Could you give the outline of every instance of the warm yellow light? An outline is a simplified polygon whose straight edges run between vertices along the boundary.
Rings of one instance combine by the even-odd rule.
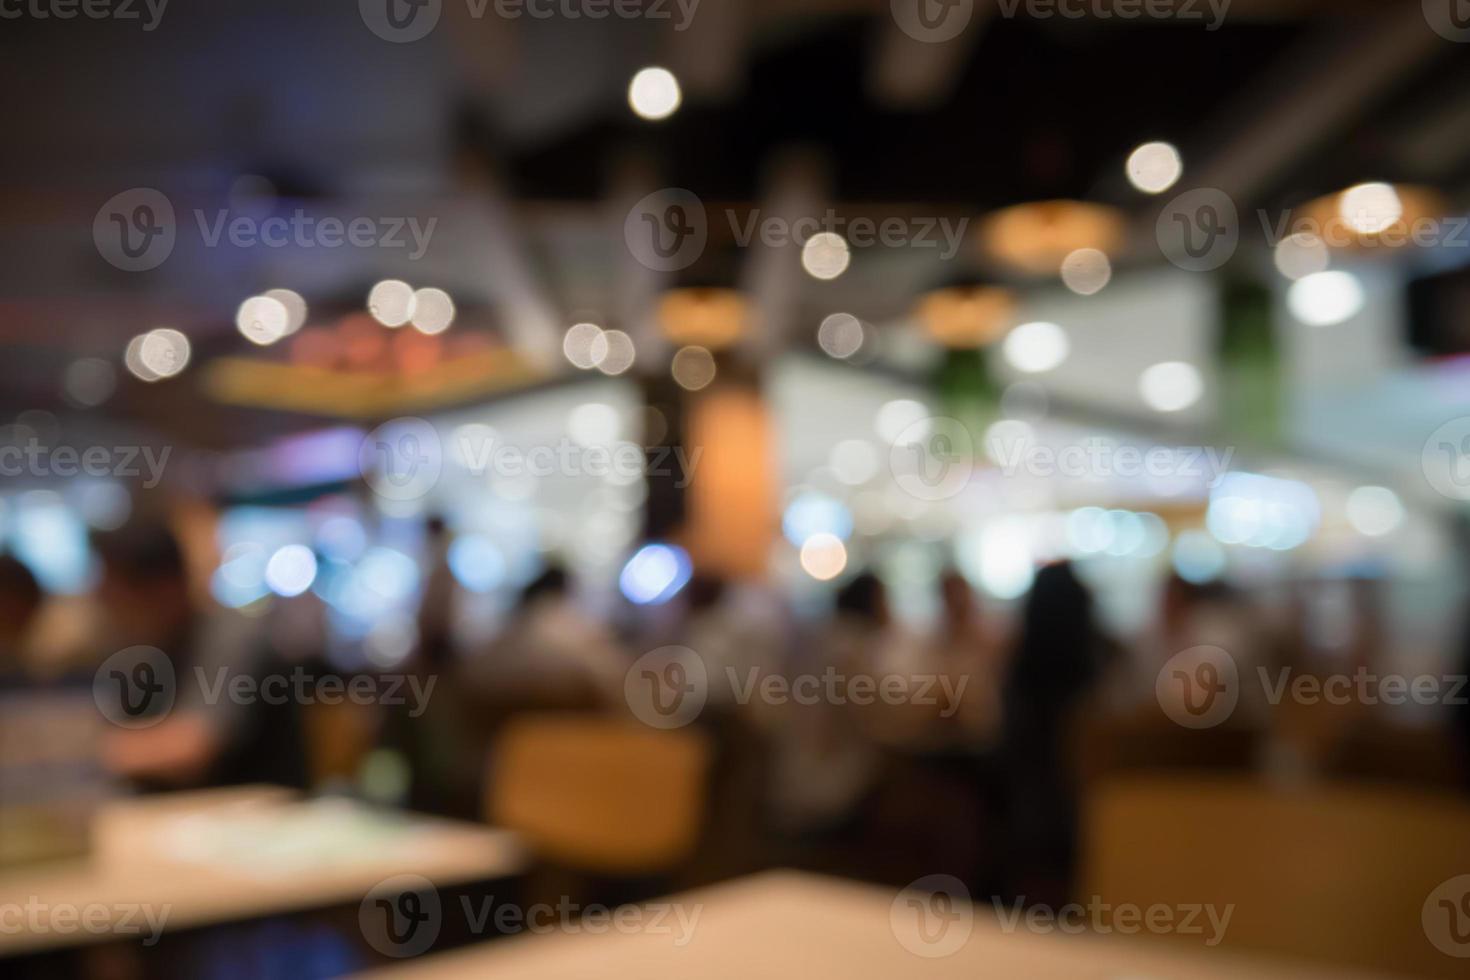
[[[280,302],[288,311],[287,335],[294,334],[303,326],[308,316],[308,307],[303,297],[293,290],[284,288],[276,288],[265,291],[262,295]]]
[[[413,311],[410,319],[415,328],[426,335],[442,334],[452,323],[456,314],[456,309],[451,297],[445,291],[435,288],[423,288],[416,291],[413,296]]]
[[[845,546],[839,538],[829,533],[819,533],[811,536],[802,545],[800,551],[800,563],[804,571],[817,580],[824,581],[836,578],[846,567],[848,558]]]
[[[682,93],[678,81],[672,73],[662,67],[648,67],[637,72],[630,83],[628,91],[628,101],[634,112],[642,118],[653,121],[661,120],[669,117],[678,109],[682,101]]]
[[[848,243],[842,236],[832,232],[820,232],[813,235],[804,243],[801,255],[802,266],[808,274],[820,280],[829,280],[837,278],[847,270],[851,261],[851,255]]]
[[[1065,286],[1071,291],[1080,295],[1092,295],[1098,292],[1108,284],[1112,273],[1110,261],[1105,253],[1095,248],[1080,248],[1068,254],[1063,260],[1060,267],[1060,276]]]
[[[1170,143],[1157,141],[1142,144],[1131,153],[1126,163],[1126,173],[1131,185],[1145,193],[1154,194],[1161,193],[1175,184],[1182,174],[1183,164],[1178,150]]]
[[[856,317],[848,313],[833,313],[822,320],[816,336],[821,349],[833,358],[844,359],[852,357],[862,346],[865,338],[863,325]]]
[[[608,330],[603,333],[602,338],[605,345],[605,350],[596,367],[605,374],[615,376],[624,373],[631,368],[635,360],[636,352],[632,339],[628,334],[620,330]]]
[[[1302,235],[1314,238],[1329,248],[1355,248],[1369,252],[1395,249],[1408,245],[1432,246],[1446,239],[1451,224],[1439,220],[1447,213],[1448,205],[1438,192],[1423,186],[1366,182],[1314,199],[1292,212],[1291,230],[1295,233],[1283,242]],[[1303,274],[1323,271],[1317,267]]]
[[[368,312],[382,325],[397,328],[409,322],[414,313],[415,293],[411,286],[404,281],[391,279],[378,282],[370,291],[367,303]]]
[[[921,298],[917,311],[918,320],[925,331],[933,340],[952,348],[973,348],[991,343],[1005,331],[1015,304],[1014,296],[1008,289],[992,286],[947,287],[931,292]]]
[[[673,357],[671,369],[673,378],[679,385],[687,390],[696,391],[708,386],[715,378],[717,369],[715,361],[710,351],[703,347],[691,346],[680,349]]]
[[[235,321],[237,328],[241,334],[253,343],[263,346],[275,343],[289,332],[291,314],[283,302],[270,296],[261,295],[248,298],[238,307]]]
[[[136,337],[129,343],[125,356],[125,363],[129,371],[142,380],[152,382],[177,375],[187,366],[191,352],[190,343],[184,334],[172,328],[156,328]]]
[[[1275,247],[1273,255],[1274,264],[1284,277],[1295,280],[1326,270],[1331,262],[1326,244],[1316,234],[1309,232],[1297,232],[1286,237]]]
[[[1114,207],[1072,200],[1049,200],[1015,205],[990,214],[978,226],[980,248],[987,256],[1020,272],[1039,275],[1054,275],[1066,257],[1080,249],[1095,249],[1109,255],[1116,252],[1123,240],[1125,221],[1123,213]]]
[[[563,342],[563,351],[569,362],[579,369],[587,370],[595,367],[607,354],[607,342],[599,325],[588,322],[582,322],[574,325],[567,330]]]
[[[735,343],[750,326],[751,310],[747,298],[735,289],[693,287],[670,290],[660,299],[657,318],[664,335],[673,343],[682,346],[696,345],[716,351]]]
[[[1389,228],[1402,217],[1404,212],[1403,203],[1398,194],[1391,185],[1380,182],[1358,184],[1345,190],[1338,199],[1338,214],[1353,230],[1361,234],[1377,234]]]

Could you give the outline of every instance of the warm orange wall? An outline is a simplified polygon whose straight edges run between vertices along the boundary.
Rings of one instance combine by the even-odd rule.
[[[751,386],[715,387],[692,399],[687,421],[689,451],[701,450],[689,491],[686,542],[697,568],[743,578],[763,576],[779,524],[776,448],[770,415],[759,391]]]

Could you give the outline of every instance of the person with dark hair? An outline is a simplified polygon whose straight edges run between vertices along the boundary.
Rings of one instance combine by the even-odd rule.
[[[544,599],[561,599],[566,597],[570,590],[570,583],[565,569],[552,564],[523,588],[518,604],[521,609],[528,609]]]
[[[516,703],[554,707],[601,707],[621,700],[624,675],[630,661],[606,625],[584,612],[573,595],[567,573],[560,566],[551,565],[524,587],[514,614],[489,652],[471,662],[468,674],[483,697],[505,704]]]
[[[0,686],[12,681],[22,684],[31,671],[31,666],[28,662],[28,648],[32,629],[43,604],[45,596],[38,582],[25,564],[10,555],[0,555]]]
[[[702,571],[695,571],[684,591],[688,608],[691,614],[695,614],[718,607],[728,593],[727,582],[720,576]]]
[[[930,645],[934,670],[953,679],[950,689],[957,692],[957,703],[943,705],[942,716],[946,713],[953,715],[953,735],[963,744],[973,748],[991,743],[998,733],[1000,722],[999,688],[1002,656],[999,641],[982,616],[970,583],[957,570],[949,569],[940,578],[942,613],[939,627]]]
[[[782,704],[776,726],[782,750],[774,764],[772,800],[777,824],[786,831],[801,835],[840,835],[854,827],[877,781],[881,755],[864,728],[860,714],[872,707],[843,702],[794,703]],[[875,573],[864,571],[845,584],[835,596],[833,619],[811,648],[811,657],[794,664],[793,674],[851,678],[876,675],[878,666],[892,656],[895,643],[886,589]]]
[[[108,638],[118,650],[126,646],[176,644],[193,625],[195,613],[188,589],[187,573],[183,553],[174,534],[163,524],[139,523],[93,534],[92,545],[100,560],[102,574],[95,593],[111,632]]]
[[[1448,724],[1450,736],[1454,743],[1454,750],[1458,756],[1465,788],[1470,791],[1470,699],[1460,698],[1457,703],[1448,707]],[[1458,545],[1457,553],[1461,558],[1463,570],[1470,576],[1470,515],[1462,511],[1456,515],[1451,524],[1454,541]],[[1461,635],[1459,639],[1455,666],[1459,676],[1470,676],[1470,604],[1467,604],[1466,617],[1460,625]]]
[[[454,614],[457,583],[449,564],[449,552],[453,537],[443,516],[433,515],[425,523],[425,564],[427,572],[417,616],[417,643],[416,660],[421,667],[433,670],[445,669],[454,662]]]
[[[408,780],[404,804],[414,811],[474,820],[482,803],[478,784],[484,756],[483,747],[469,737],[471,706],[466,703],[465,685],[458,682],[464,670],[456,640],[454,622],[459,586],[448,558],[454,538],[444,517],[436,514],[425,520],[425,583],[417,616],[417,647],[401,669],[417,677],[425,686],[434,685],[434,696],[423,703],[406,702],[383,707],[379,736],[381,747],[401,755],[407,764]]]
[[[734,583],[711,571],[696,571],[683,591],[685,611],[678,633],[678,642],[696,651],[706,668],[708,683],[707,705],[714,710],[729,710],[759,725],[759,709],[750,698],[740,699],[738,695],[741,685],[747,684],[751,675],[767,672],[774,666],[775,655],[782,645],[779,605],[766,602],[769,597],[763,590]]]
[[[839,590],[835,598],[834,608],[838,619],[865,620],[876,626],[886,625],[888,614],[886,592],[882,582],[874,573],[866,571],[858,575]]]
[[[1002,763],[1005,773],[1010,887],[1021,901],[1054,906],[1067,900],[1076,853],[1077,805],[1070,740],[1079,707],[1102,676],[1102,644],[1094,626],[1093,599],[1079,579],[1069,561],[1042,567],[1026,600],[1016,650],[1008,666],[1002,689]]]
[[[261,691],[260,681],[285,672],[278,658],[240,617],[207,617],[191,598],[183,551],[172,532],[163,524],[141,523],[97,535],[93,541],[103,569],[96,593],[106,625],[103,654],[144,649],[131,674],[141,685],[173,695],[142,700],[129,688],[129,670],[117,671],[119,706],[163,715],[161,720],[147,727],[117,727],[109,733],[105,754],[109,768],[143,788],[169,788],[263,782],[299,786],[306,784],[305,757],[299,706],[288,699],[231,696],[232,685],[240,676],[252,679],[251,690]]]

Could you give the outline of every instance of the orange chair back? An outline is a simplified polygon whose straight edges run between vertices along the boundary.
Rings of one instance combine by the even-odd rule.
[[[531,715],[508,722],[493,750],[486,809],[489,822],[520,832],[541,856],[582,871],[624,875],[651,874],[666,870],[693,852],[702,823],[711,750],[706,736],[693,730],[657,731],[629,721],[593,716]]]
[[[1099,782],[1087,803],[1084,893],[1113,905],[1235,905],[1222,944],[1297,955],[1346,966],[1428,976],[1467,976],[1467,961],[1446,955],[1430,941],[1424,917],[1444,914],[1440,908],[1425,910],[1437,888],[1455,876],[1470,875],[1470,803],[1457,798],[1367,787],[1340,786],[1281,792],[1244,777],[1159,776],[1121,777]],[[1470,931],[1470,918],[1459,925]]]

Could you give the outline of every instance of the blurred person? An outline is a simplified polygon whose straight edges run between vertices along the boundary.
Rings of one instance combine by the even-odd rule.
[[[1323,683],[1333,676],[1351,676],[1360,669],[1371,674],[1383,668],[1377,661],[1384,645],[1377,583],[1372,579],[1323,577],[1296,582],[1291,594],[1291,637],[1278,659],[1268,665],[1239,664],[1244,690],[1264,701],[1269,687],[1307,676]],[[1268,723],[1263,763],[1268,778],[1291,786],[1319,779],[1331,771],[1337,758],[1352,754],[1350,744],[1354,732],[1388,720],[1374,707],[1353,696],[1335,703],[1333,698],[1303,699],[1285,696],[1286,687],[1260,710]]]
[[[183,553],[173,533],[163,524],[135,523],[93,537],[103,570],[96,593],[105,625],[104,654],[142,646],[160,650],[173,667],[174,699],[159,721],[147,727],[110,730],[104,753],[109,768],[144,788],[154,789],[264,782],[293,786],[305,786],[305,752],[301,732],[300,707],[287,699],[230,696],[233,681],[248,676],[258,694],[260,679],[283,672],[279,660],[261,640],[254,625],[234,614],[209,615],[191,596]]]
[[[852,829],[864,800],[877,782],[881,755],[865,734],[853,705],[825,702],[802,704],[793,699],[781,706],[777,723],[777,750],[772,797],[778,827],[795,834],[833,834]],[[819,676],[831,670],[843,678],[872,674],[874,665],[886,659],[885,647],[893,623],[885,586],[875,574],[863,571],[837,593],[833,619],[814,645],[815,657],[793,665],[793,674]]]
[[[1142,647],[1148,654],[1141,662],[1128,657],[1111,672],[1110,685],[1119,689],[1119,698],[1125,685],[1132,704],[1145,703],[1153,705],[1158,697],[1168,696],[1184,700],[1186,688],[1182,685],[1157,685],[1158,674],[1171,659],[1198,646],[1223,649],[1235,664],[1241,681],[1253,681],[1267,645],[1265,634],[1242,595],[1221,582],[1193,583],[1172,572],[1166,579],[1160,599],[1157,626]],[[1261,707],[1256,684],[1242,683],[1237,714],[1240,718],[1259,716]]]
[[[478,819],[481,807],[480,792],[485,746],[474,736],[470,716],[474,710],[461,680],[469,669],[461,660],[453,636],[453,610],[458,585],[447,560],[452,536],[443,518],[435,515],[425,523],[428,572],[417,617],[417,645],[402,669],[418,678],[432,696],[423,704],[406,703],[390,707],[383,722],[383,746],[400,754],[409,768],[406,806],[414,811],[465,819]]]
[[[568,574],[558,566],[549,567],[523,589],[515,612],[488,654],[474,660],[469,674],[478,690],[498,701],[564,707],[600,707],[621,702],[624,678],[630,661],[609,629],[581,609],[571,592]]]
[[[45,596],[35,577],[24,563],[9,555],[0,555],[0,687],[25,685],[36,671],[30,659],[32,632],[44,602]]]
[[[781,625],[774,610],[762,608],[758,597],[742,596],[723,578],[707,572],[697,572],[684,590],[687,606],[678,641],[697,653],[705,665],[708,679],[708,703],[718,708],[736,704],[738,694],[750,681],[770,671],[776,664],[775,652],[781,647]],[[739,707],[760,716],[757,698]]]
[[[624,704],[624,679],[631,661],[610,630],[580,607],[571,591],[568,575],[560,566],[551,565],[524,587],[511,617],[488,650],[465,659],[455,673],[459,683],[449,685],[462,705],[455,738],[456,774],[450,774],[455,794],[474,807],[487,797],[485,780],[495,778],[483,763],[494,755],[494,742],[504,724],[522,712],[554,711],[601,712]]]
[[[453,651],[453,615],[457,583],[449,564],[448,556],[453,537],[443,517],[434,514],[425,523],[427,573],[417,618],[418,647],[429,660],[437,662],[447,659]]]
[[[1025,601],[1018,641],[1004,678],[1002,748],[1006,801],[1010,888],[1019,900],[1055,907],[1068,899],[1077,847],[1077,808],[1072,737],[1080,707],[1097,684],[1103,669],[1103,644],[1094,624],[1094,601],[1069,562],[1064,561],[1041,568]]]
[[[672,632],[658,636],[659,641],[693,650],[706,670],[708,696],[697,717],[697,726],[715,744],[718,764],[711,769],[707,783],[708,804],[702,834],[707,846],[700,848],[690,872],[701,880],[715,880],[765,867],[769,842],[763,838],[765,807],[770,785],[773,741],[779,734],[780,712],[755,693],[763,679],[778,673],[788,631],[787,609],[780,596],[766,586],[732,582],[715,572],[697,569],[681,593],[682,614]]]
[[[1466,789],[1470,791],[1470,698],[1461,698],[1451,708],[1450,726]],[[1467,626],[1465,635],[1462,641],[1457,666],[1457,676],[1461,678],[1470,677],[1470,626]]]
[[[969,581],[956,570],[950,568],[940,579],[942,611],[937,631],[931,642],[931,656],[935,668],[952,679],[952,684],[940,685],[941,694],[958,693],[953,704],[944,703],[940,717],[953,717],[951,728],[956,739],[970,745],[987,744],[998,735],[1000,724],[1000,673],[1003,657],[1000,642],[983,618]]]

